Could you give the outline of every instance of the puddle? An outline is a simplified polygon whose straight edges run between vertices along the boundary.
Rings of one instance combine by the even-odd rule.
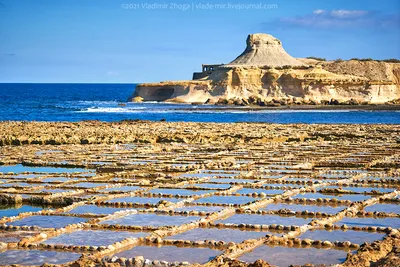
[[[181,225],[193,221],[201,219],[199,216],[182,216],[162,215],[147,213],[139,213],[135,214],[128,215],[124,217],[105,221],[101,222],[101,224],[109,224],[116,225],[114,224],[127,225],[148,226],[157,227],[162,226],[166,226]]]
[[[55,264],[63,264],[77,260],[81,255],[81,254],[70,252],[56,252],[52,251],[32,250],[9,250],[0,253],[1,264],[4,265],[18,264],[25,265],[43,265],[44,263]]]
[[[44,228],[61,228],[66,226],[70,224],[74,224],[87,221],[87,219],[77,217],[59,216],[44,216],[36,215],[12,222],[10,225],[19,226],[36,226]]]
[[[285,191],[284,190],[276,189],[271,189],[253,188],[243,188],[237,191],[236,192],[236,193],[243,194],[250,194],[255,193],[259,194],[260,193],[264,193],[268,195],[274,195],[281,194]]]
[[[179,198],[170,198],[162,197],[164,198],[152,197],[141,197],[129,196],[127,197],[116,198],[114,199],[108,200],[106,201],[111,203],[118,202],[125,202],[134,203],[147,204],[145,203],[152,204],[156,204],[160,201],[163,200],[175,203],[176,202],[182,201],[185,199]]]
[[[80,230],[69,233],[63,234],[59,236],[49,239],[44,242],[46,244],[61,244],[65,245],[88,246],[107,246],[112,244],[123,240],[127,238],[137,238],[146,236],[151,234],[144,232],[136,232],[118,231],[96,230]]]
[[[223,207],[217,206],[202,206],[192,205],[188,205],[186,206],[174,209],[176,211],[198,211],[211,212],[215,212],[219,211],[223,209]]]
[[[361,227],[368,226],[385,227],[400,228],[400,218],[345,218],[340,221],[336,223],[336,224],[340,225],[345,224],[348,226],[359,226]]]
[[[396,204],[376,204],[374,205],[365,207],[364,211],[365,210],[367,212],[375,212],[373,211],[382,212],[390,213],[392,212],[398,214],[400,214],[400,205]]]
[[[175,195],[178,194],[184,196],[198,195],[215,192],[215,190],[196,190],[180,189],[161,188],[157,189],[153,189],[148,192],[157,194],[161,193],[162,194],[171,194]]]
[[[272,233],[267,231],[263,232],[259,231],[244,231],[237,229],[228,229],[206,228],[199,228],[190,230],[183,233],[167,237],[164,239],[183,240],[197,241],[208,240],[212,240],[230,242],[240,243],[247,239],[253,239],[261,237]]]
[[[318,212],[331,214],[335,214],[344,209],[348,207],[346,206],[336,206],[336,207],[325,205],[307,205],[287,204],[270,204],[263,208],[261,209],[269,211],[273,210],[288,209],[294,211],[301,211]]]
[[[315,264],[324,264],[328,265],[335,264],[339,264],[344,262],[347,256],[347,252],[340,250],[328,249],[304,248],[282,247],[272,247],[267,245],[263,245],[256,248],[252,251],[243,255],[238,259],[247,262],[253,262],[259,259],[262,259],[266,261],[270,264],[275,265],[281,267],[286,267],[292,264],[299,265],[304,265],[308,263]]]
[[[117,208],[104,206],[90,205],[84,205],[75,208],[68,212],[69,213],[83,214],[87,213],[100,214],[111,214],[118,211],[125,210],[128,208]]]
[[[323,198],[331,199],[335,198],[339,200],[343,200],[356,201],[363,201],[370,198],[371,196],[364,195],[348,194],[339,194],[341,195],[333,194],[311,193],[305,193],[303,194],[299,194],[295,196],[291,197],[294,199],[301,198],[309,198],[307,199],[314,198],[312,199]]]
[[[267,215],[247,214],[236,214],[224,220],[215,221],[218,222],[226,224],[226,223],[241,224],[261,224],[268,225],[275,224],[287,226],[294,225],[300,226],[309,223],[313,219],[306,219],[294,217],[287,217],[275,215]]]
[[[347,230],[347,231],[336,230],[332,231],[322,230],[318,230],[310,231],[310,230],[299,236],[300,239],[324,240],[328,240],[332,242],[337,241],[349,241],[353,243],[360,244],[367,242],[371,243],[376,240],[381,240],[386,235],[381,233],[377,233],[358,231]]]
[[[87,172],[91,170],[79,168],[72,168],[52,167],[37,167],[23,166],[22,164],[18,164],[16,165],[6,165],[0,166],[0,172],[5,173],[11,172],[18,173],[25,172],[46,173],[64,173],[83,172]]]
[[[143,256],[145,259],[172,262],[179,261],[177,262],[182,262],[186,261],[192,264],[195,263],[203,264],[211,260],[222,253],[222,251],[210,249],[211,248],[189,248],[185,247],[165,246],[158,247],[154,246],[138,246],[126,251],[115,254],[115,256],[127,258],[132,258],[136,256]]]
[[[255,201],[255,200],[259,200],[262,198],[256,198],[245,196],[211,196],[209,197],[201,198],[194,201],[193,203],[206,203],[225,204],[244,204]]]
[[[38,207],[27,205],[18,206],[10,205],[6,205],[0,204],[0,218],[7,217],[16,216],[20,213],[27,212],[34,212],[39,211],[43,209],[42,207]]]

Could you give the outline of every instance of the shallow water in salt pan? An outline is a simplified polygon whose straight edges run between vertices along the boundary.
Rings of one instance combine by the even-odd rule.
[[[308,219],[293,217],[286,217],[275,215],[267,215],[247,214],[234,214],[234,215],[224,220],[219,220],[215,223],[222,223],[227,224],[225,223],[242,224],[263,224],[265,225],[278,224],[287,226],[292,225],[301,225],[308,224],[312,219]]]
[[[130,225],[147,226],[151,226],[155,227],[164,226],[179,225],[191,222],[201,218],[198,216],[180,216],[164,215],[141,213],[137,213],[139,214],[134,214],[128,215],[124,217],[105,221],[101,222],[101,224],[113,224]]]
[[[268,195],[272,195],[281,194],[285,191],[284,190],[276,189],[270,189],[252,188],[243,188],[239,190],[234,193],[245,194],[249,194],[255,193],[259,194],[260,193],[264,193]]]
[[[42,265],[43,263],[58,264],[62,264],[74,261],[78,259],[81,255],[81,254],[70,252],[56,252],[52,251],[30,250],[9,250],[0,253],[1,264],[4,265],[18,264],[25,265]]]
[[[331,214],[335,214],[340,211],[346,208],[346,206],[334,206],[336,207],[325,205],[308,205],[292,204],[288,204],[280,203],[278,204],[269,204],[265,207],[261,209],[263,210],[267,210],[267,211],[284,209],[288,209],[294,211],[306,211],[306,210],[310,212],[319,212]]]
[[[392,212],[398,214],[400,214],[400,205],[396,204],[376,204],[374,205],[365,207],[364,210],[367,212],[375,212],[373,211],[382,212],[390,213]]]
[[[93,188],[102,186],[106,186],[109,184],[103,183],[96,183],[84,182],[80,182],[82,183],[78,183],[69,185],[66,186],[76,187],[91,188]]]
[[[226,183],[252,183],[257,181],[258,180],[247,179],[229,178],[213,178],[207,181],[209,181],[209,182]]]
[[[245,196],[209,196],[211,197],[206,197],[195,200],[194,203],[206,203],[225,204],[244,204],[255,201],[260,199],[261,198],[256,198]]]
[[[7,217],[16,216],[20,213],[25,212],[34,212],[39,211],[43,209],[42,207],[39,207],[27,205],[18,206],[10,205],[0,205],[0,218],[7,216]]]
[[[18,242],[23,238],[33,236],[39,234],[39,231],[4,231],[0,230],[0,242],[8,243],[9,242]],[[1,260],[0,258],[0,262],[1,264]]]
[[[112,188],[108,188],[99,190],[99,192],[124,192],[135,191],[141,188],[137,186],[120,186],[122,187]]]
[[[341,225],[345,224],[348,226],[361,226],[359,227],[368,226],[385,227],[400,228],[400,218],[345,218],[335,224]]]
[[[210,189],[226,189],[230,187],[232,185],[228,184],[221,184],[205,183],[200,183],[196,184],[192,184],[185,186],[188,187],[194,187]]]
[[[282,247],[271,247],[267,245],[263,245],[256,248],[252,251],[243,255],[238,259],[247,262],[253,262],[259,259],[262,259],[273,265],[281,267],[286,267],[292,264],[303,265],[308,263],[315,264],[339,264],[345,261],[347,255],[346,251],[330,249],[328,250],[312,248],[304,248]]]
[[[395,191],[395,188],[388,188],[370,187],[347,187],[329,186],[325,187],[328,188],[334,188],[332,189],[340,188],[344,190],[347,190],[359,193],[370,192],[375,190],[376,191],[387,193],[387,192],[391,192]]]
[[[174,209],[176,211],[196,211],[213,212],[219,211],[224,208],[220,206],[202,206],[192,205],[189,205]]]
[[[38,226],[44,228],[60,228],[64,227],[69,224],[73,224],[87,221],[87,219],[83,218],[76,217],[58,216],[41,216],[37,215],[35,216],[27,217],[20,220],[19,220],[9,223],[10,225],[19,226]]]
[[[123,251],[114,255],[120,257],[131,258],[137,256],[142,256],[146,259],[153,260],[157,260],[170,262],[174,262],[176,261],[181,262],[186,261],[190,263],[198,263],[202,264],[207,262],[223,252],[218,250],[213,250],[209,248],[189,248],[185,247],[165,246],[158,247],[154,246],[138,246],[126,251]]]
[[[151,234],[144,232],[136,232],[118,231],[96,230],[81,230],[70,233],[62,234],[62,235],[48,239],[43,243],[48,244],[61,244],[66,245],[89,246],[107,246],[112,244],[123,240],[127,238],[137,238],[146,236]]]
[[[361,201],[371,198],[369,197],[372,197],[367,195],[347,194],[331,194],[313,193],[307,193],[303,194],[299,194],[295,196],[291,197],[295,199],[300,198],[306,198],[310,199],[311,198],[315,199],[320,198],[326,198],[331,199],[335,198],[339,200]]]
[[[350,230],[345,231],[337,230],[332,231],[322,230],[316,230],[314,231],[308,231],[298,237],[301,239],[323,240],[328,240],[332,242],[337,241],[349,241],[353,243],[360,244],[367,242],[371,243],[376,240],[382,240],[385,234],[373,232],[354,231]]]
[[[240,243],[247,239],[252,239],[262,237],[268,234],[271,234],[271,232],[263,231],[265,232],[257,231],[244,231],[237,229],[229,229],[207,228],[195,228],[197,229],[190,230],[176,235],[170,236],[164,239],[181,240],[188,240],[195,241],[210,240],[230,242]]]
[[[38,190],[38,192],[51,193],[61,193],[71,191],[67,189],[60,189],[54,188],[56,189],[44,189]]]
[[[179,189],[159,188],[157,189],[153,189],[148,192],[156,194],[162,193],[160,194],[171,194],[175,195],[178,194],[184,196],[198,195],[215,192],[215,190],[197,190]]]
[[[23,166],[22,164],[18,164],[16,165],[6,165],[0,166],[0,172],[6,173],[9,172],[19,173],[24,172],[48,173],[63,173],[82,172],[87,172],[91,170],[79,168],[72,168],[52,167],[37,167]]]
[[[111,214],[118,211],[122,210],[126,210],[128,208],[117,208],[104,206],[88,205],[82,205],[84,206],[79,206],[75,208],[68,212],[69,213],[83,214],[87,213],[100,214]]]
[[[74,178],[58,177],[48,177],[50,178],[45,178],[40,181],[45,182],[58,182],[75,181],[80,179],[78,178]]]
[[[179,198],[170,198],[162,197],[164,198],[152,197],[143,197],[127,196],[129,197],[116,198],[109,200],[106,201],[111,203],[120,202],[125,202],[134,203],[147,204],[145,203],[152,204],[157,204],[159,201],[164,200],[175,203],[176,202],[182,201],[185,199]]]

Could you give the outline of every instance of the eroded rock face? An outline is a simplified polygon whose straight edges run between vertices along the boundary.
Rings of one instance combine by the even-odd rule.
[[[283,49],[281,41],[274,37],[270,35],[266,34],[250,34],[247,38],[246,43],[247,45],[245,50],[243,53],[230,63],[227,66],[243,65],[248,66],[262,66],[281,67],[289,65],[292,66],[303,66],[304,64],[292,57]]]
[[[383,103],[395,100],[400,98],[400,63],[391,63],[372,61],[326,61],[298,59],[291,57],[283,48],[280,40],[266,34],[253,34],[248,36],[246,50],[229,64],[218,67],[208,76],[200,80],[190,81],[165,82],[137,85],[134,96],[144,97],[144,101],[204,102],[209,99],[216,102],[219,98],[232,99],[232,98],[247,99],[251,97],[260,98],[264,100],[300,98],[318,103],[335,99],[340,102],[353,101],[375,103]]]

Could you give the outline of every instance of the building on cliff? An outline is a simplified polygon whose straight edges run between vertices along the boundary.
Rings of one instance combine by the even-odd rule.
[[[202,72],[194,73],[193,80],[181,81],[169,81],[157,83],[147,83],[137,85],[133,97],[138,96],[146,101],[211,102],[221,98],[228,99],[244,99],[255,98],[264,100],[300,98],[317,102],[333,100],[346,101],[352,100],[360,102],[381,103],[400,98],[400,63],[390,63],[374,61],[363,62],[354,60],[346,61],[323,61],[303,59],[297,59],[289,55],[284,49],[280,40],[268,34],[251,34],[247,37],[245,50],[238,57],[228,64],[202,64]]]

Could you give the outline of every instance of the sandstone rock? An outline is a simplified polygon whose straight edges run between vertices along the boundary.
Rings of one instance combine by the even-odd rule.
[[[131,101],[132,102],[134,102],[139,103],[144,101],[144,98],[140,96],[135,96],[137,97],[133,97]]]
[[[184,102],[207,102],[211,103],[218,100],[218,104],[228,104],[226,97],[241,99],[245,96],[249,96],[249,104],[256,104],[262,106],[273,106],[267,101],[254,101],[258,98],[274,98],[283,102],[273,102],[280,105],[301,104],[300,98],[305,99],[313,99],[306,102],[311,105],[326,104],[337,105],[341,103],[349,105],[357,105],[365,102],[400,104],[400,63],[391,63],[371,61],[357,61],[353,60],[340,62],[326,62],[322,65],[293,58],[284,50],[280,41],[271,35],[265,34],[250,34],[247,39],[247,45],[245,51],[230,63],[220,66],[205,78],[201,80],[185,81],[177,81],[142,84],[137,85],[134,99],[139,95],[145,100]],[[229,100],[229,104],[235,104],[233,100]],[[297,100],[289,101],[285,100],[295,98]],[[242,104],[247,105],[242,99]],[[334,101],[330,101],[335,96]]]

